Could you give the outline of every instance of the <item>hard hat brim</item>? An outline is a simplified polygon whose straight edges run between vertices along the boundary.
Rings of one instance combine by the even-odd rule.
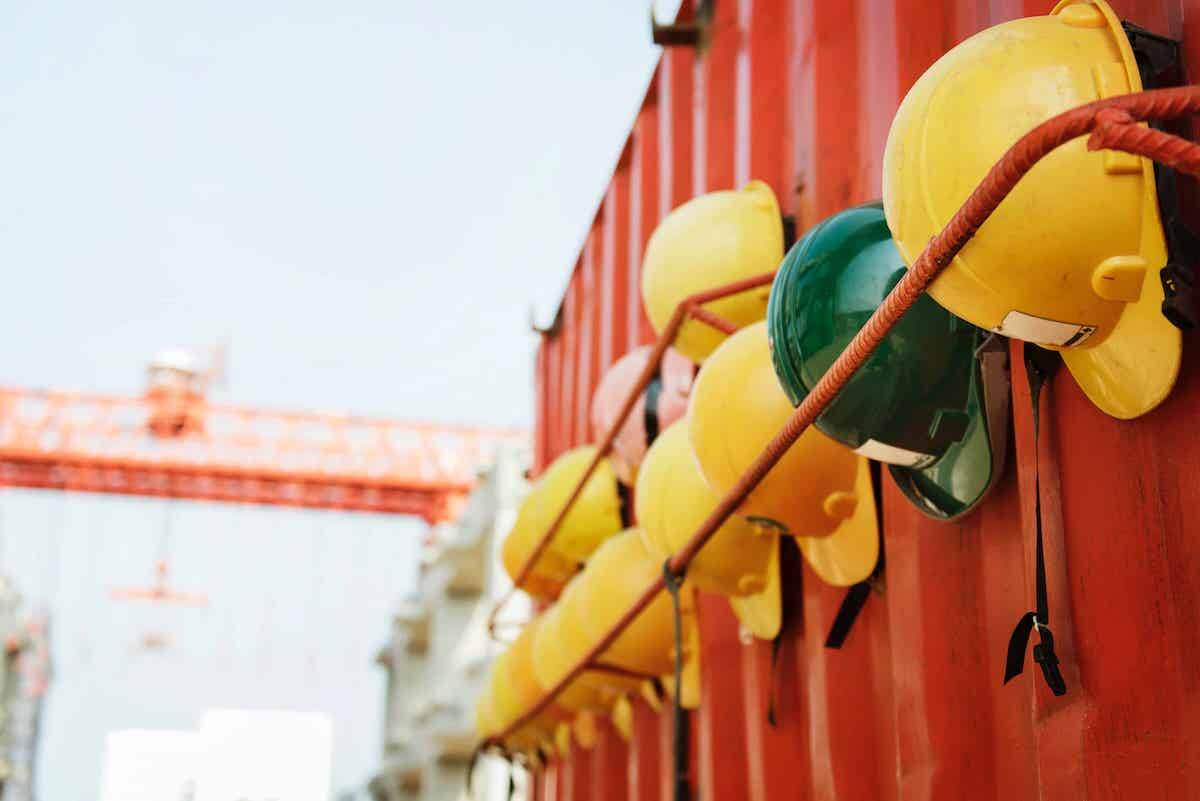
[[[766,640],[773,640],[780,632],[782,625],[782,607],[780,569],[780,540],[775,536],[766,570],[766,587],[756,594],[744,596],[730,596],[729,601],[731,609],[742,625],[756,638]]]
[[[858,462],[855,489],[857,501],[853,515],[842,522],[831,535],[824,537],[796,537],[797,544],[809,565],[822,580],[833,586],[844,587],[854,585],[868,578],[874,570],[879,557],[879,535],[875,498],[868,460],[857,456]]]
[[[889,471],[903,494],[926,515],[938,520],[954,520],[967,515],[981,502],[1003,473],[1006,452],[1010,399],[1007,341],[996,337],[981,348],[968,394],[967,411],[970,418],[966,433],[961,439],[951,444],[935,463],[925,468],[917,468],[889,465]]]
[[[1143,289],[1138,300],[1127,305],[1109,336],[1100,344],[1086,349],[1074,348],[1061,351],[1065,364],[1087,397],[1103,412],[1118,419],[1133,419],[1153,410],[1169,395],[1177,379],[1182,355],[1182,333],[1163,316],[1161,309],[1164,296],[1157,270],[1150,270],[1145,274]]]

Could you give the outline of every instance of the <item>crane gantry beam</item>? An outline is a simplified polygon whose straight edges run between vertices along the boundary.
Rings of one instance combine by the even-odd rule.
[[[520,430],[407,422],[342,415],[267,410],[212,404],[196,393],[150,391],[138,397],[0,387],[0,485],[37,488],[415,515],[432,523],[452,519],[476,480],[476,471],[488,461],[498,445],[525,443],[527,435]]]

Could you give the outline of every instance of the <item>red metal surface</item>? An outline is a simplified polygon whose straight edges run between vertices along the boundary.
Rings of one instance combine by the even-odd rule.
[[[934,524],[915,514],[886,478],[882,514],[888,558],[883,594],[872,598],[843,652],[828,652],[821,643],[839,596],[814,580],[789,582],[788,593],[803,619],[791,622],[775,673],[780,699],[778,727],[765,727],[752,704],[769,669],[769,645],[721,642],[743,651],[724,674],[706,673],[706,696],[740,698],[743,725],[720,739],[745,743],[747,779],[738,798],[1196,799],[1200,794],[1200,523],[1196,522],[1200,453],[1191,424],[1200,401],[1200,379],[1193,359],[1186,358],[1178,386],[1164,407],[1135,422],[1118,422],[1096,412],[1065,373],[1053,384],[1043,445],[1042,482],[1056,631],[1071,691],[1065,699],[1050,698],[1031,673],[1001,688],[1002,654],[1011,626],[1032,598],[1032,458],[1028,402],[1019,365],[1014,368],[1014,454],[1006,479],[980,511],[960,524]],[[667,50],[631,137],[638,194],[660,194],[658,209],[641,206],[633,239],[644,241],[663,212],[691,196],[693,182],[679,177],[693,168],[692,142],[704,153],[707,188],[717,188],[708,159],[734,159],[749,140],[751,176],[769,180],[802,229],[828,213],[878,196],[883,136],[904,91],[938,55],[980,28],[1023,14],[1046,13],[1051,3],[898,0],[858,4],[716,0],[749,20],[735,45],[750,61],[749,85],[737,82],[731,107],[716,107],[709,91],[695,99],[679,85],[694,78],[691,50]],[[1182,39],[1187,65],[1200,65],[1200,2],[1114,2],[1118,14],[1153,31]],[[672,135],[698,117],[736,127],[737,104],[749,93],[751,112],[729,155],[708,153],[709,131],[677,143]],[[631,762],[642,760],[642,744],[661,740],[664,719],[638,702]],[[547,391],[539,399],[539,425],[562,427],[573,412]],[[669,785],[638,782],[629,797],[669,800]],[[541,464],[582,439],[547,438],[538,457]],[[544,340],[548,356],[582,319],[565,312],[561,335]],[[757,92],[784,73],[787,81],[767,105]],[[778,74],[755,64],[770,52],[785,65]],[[553,388],[551,359],[539,379]],[[784,155],[759,155],[781,143]],[[717,636],[704,620],[702,639]],[[736,73],[738,58],[722,62]]]
[[[591,785],[585,798],[609,801],[626,801],[629,794],[628,764],[629,760],[628,746],[616,731],[608,720],[604,719],[599,729],[600,733],[598,742],[590,756],[591,768]]]
[[[1099,100],[1050,118],[1017,141],[987,174],[941,231],[933,238],[792,413],[783,427],[776,433],[685,543],[677,549],[663,569],[682,577],[691,561],[796,441],[809,428],[942,270],[947,266],[1033,166],[1060,145],[1102,127],[1118,123],[1130,126],[1145,120],[1166,120],[1200,112],[1200,84]],[[545,692],[543,697],[490,739],[497,745],[545,710],[558,694],[599,658],[667,584],[661,575],[650,584],[572,668]],[[691,296],[679,304],[654,349],[655,358],[649,362],[624,403],[621,416],[606,435],[605,443],[527,562],[532,562],[549,542],[589,477],[644,385],[651,366],[657,363],[684,317],[707,298],[724,296],[744,287],[732,283],[720,289]],[[1193,175],[1200,171],[1200,158],[1193,158],[1200,146],[1169,137],[1117,137],[1126,152],[1167,160]],[[727,700],[722,696],[702,705],[702,715],[712,716]],[[1107,113],[1115,109],[1127,112],[1119,121]],[[720,636],[716,623],[706,627],[713,637]],[[702,746],[712,733],[702,728]],[[760,279],[748,279],[740,283],[751,286]]]
[[[179,436],[163,437],[150,434],[154,419],[163,411],[153,396],[125,397],[86,393],[0,388],[0,486],[7,486],[419,515],[431,523],[454,518],[475,480],[475,471],[501,443],[523,443],[526,435],[520,431],[401,422],[339,415],[260,410],[199,402],[189,412],[197,423]]]

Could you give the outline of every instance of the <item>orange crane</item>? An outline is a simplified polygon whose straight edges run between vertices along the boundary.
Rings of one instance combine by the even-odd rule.
[[[455,518],[473,485],[476,471],[500,445],[526,443],[527,433],[513,429],[419,423],[332,414],[262,410],[210,403],[206,392],[214,371],[199,369],[191,353],[176,348],[161,353],[149,366],[147,389],[140,397],[0,387],[0,486],[36,488],[415,515],[432,524]]]
[[[179,348],[161,352],[149,365],[145,393],[135,396],[0,387],[0,487],[17,487],[412,515],[434,524],[456,518],[476,480],[476,471],[490,460],[497,447],[526,445],[528,433],[515,429],[418,423],[344,415],[257,409],[210,403],[207,389],[223,371],[223,351],[207,369],[201,369],[193,353]],[[163,549],[150,586],[113,588],[112,600],[204,607],[209,596],[171,588],[167,558],[169,519],[164,527]],[[49,677],[43,622],[39,622],[40,659],[28,660],[31,679],[18,751],[30,749],[41,697]],[[150,631],[141,638],[139,648],[159,651],[171,643],[166,632]],[[0,643],[7,654],[20,645],[15,641]]]
[[[180,591],[170,586],[168,577],[169,567],[166,559],[160,559],[155,564],[155,581],[147,586],[120,587],[110,590],[110,598],[115,601],[130,601],[202,607],[207,606],[209,601],[207,594]],[[171,645],[171,636],[163,631],[152,630],[144,633],[137,644],[139,650],[148,651],[163,650]]]
[[[155,564],[155,582],[149,586],[116,588],[110,591],[110,596],[113,600],[128,601],[149,601],[163,603],[175,603],[190,606],[207,606],[209,597],[205,594],[184,592],[173,589],[168,582],[169,567],[166,559],[160,559]]]

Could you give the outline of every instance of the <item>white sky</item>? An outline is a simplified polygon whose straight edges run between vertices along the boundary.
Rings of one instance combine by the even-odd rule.
[[[0,340],[11,344],[0,357],[0,380],[15,384],[127,391],[140,389],[144,362],[162,346],[232,340],[229,401],[402,416],[507,423],[530,422],[533,339],[526,325],[531,302],[545,314],[552,310],[644,91],[657,51],[649,42],[647,0],[593,2],[370,0],[336,3],[301,0],[207,0],[201,3],[48,1],[7,3],[0,20],[0,255],[9,283],[0,320]]]
[[[205,711],[196,730],[127,729],[109,733],[105,739],[105,753],[100,801],[177,801],[193,797],[198,801],[229,801],[233,799],[272,799],[276,801],[329,801],[331,726],[328,717],[291,711],[222,709]]]
[[[360,788],[380,764],[384,672],[372,661],[389,632],[390,616],[414,583],[422,524],[402,518],[202,503],[152,501],[117,497],[8,490],[0,491],[0,559],[34,606],[45,600],[51,608],[53,674],[40,735],[37,786],[40,801],[85,801],[98,796],[106,734],[121,729],[184,729],[194,727],[206,708],[223,707],[309,711],[329,716],[333,726],[333,786],[337,791]],[[180,592],[207,595],[205,607],[112,600],[112,590],[149,585],[164,547],[169,555],[169,586]],[[146,648],[146,636],[153,635],[161,647]]]
[[[199,733],[194,731],[133,729],[113,732],[106,737],[100,801],[178,801],[181,788],[195,780],[201,745]]]
[[[230,377],[221,399],[238,403],[456,421],[531,423],[533,337],[526,328],[530,306],[552,313],[643,93],[657,53],[649,42],[647,0],[590,2],[367,0],[337,3],[284,0],[155,1],[13,0],[0,9],[0,256],[7,282],[0,314],[0,384],[138,393],[148,358],[163,346],[231,341]],[[39,771],[43,801],[95,798],[106,732],[123,728],[186,728],[206,706],[313,709],[334,720],[334,788],[360,787],[378,765],[382,676],[371,661],[397,602],[412,585],[420,526],[409,520],[181,504],[170,537],[171,583],[211,595],[206,610],[143,608],[109,601],[111,587],[147,583],[159,552],[164,510],[158,502],[0,491],[0,566],[35,603],[48,602],[54,615],[55,681],[47,710]],[[168,634],[172,645],[161,653],[138,650],[138,638],[153,632]],[[658,2],[664,19],[678,2]]]

